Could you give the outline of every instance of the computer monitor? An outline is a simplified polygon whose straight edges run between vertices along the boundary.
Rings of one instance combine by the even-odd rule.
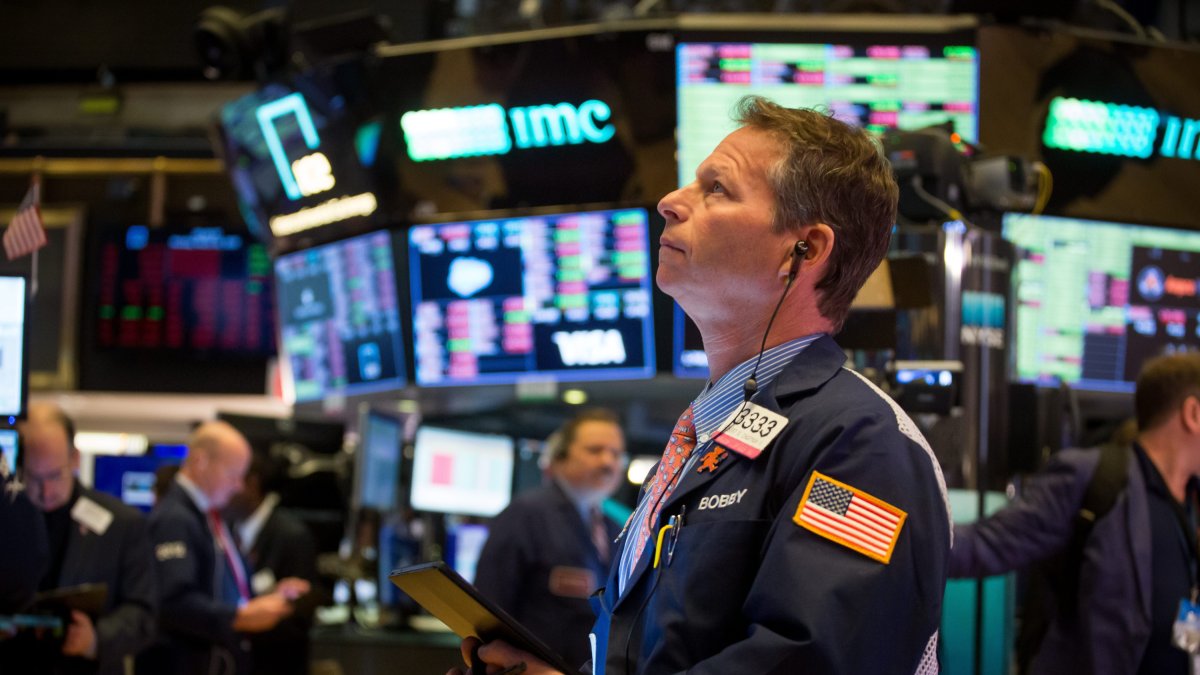
[[[461,431],[422,425],[416,432],[410,495],[410,503],[414,510],[489,517],[496,516],[511,500],[514,463],[514,443],[512,437]]]
[[[331,394],[360,394],[400,388],[406,383],[392,237],[387,230],[368,234],[278,257],[275,264],[282,352],[285,358],[296,403],[323,399]]]
[[[487,525],[466,523],[452,526],[448,528],[445,556],[446,560],[455,571],[470,583],[474,582],[479,560],[484,546],[487,540],[489,532]]]
[[[150,511],[155,503],[154,487],[156,479],[156,470],[165,465],[179,465],[181,460],[169,457],[113,455],[97,455],[94,460],[93,479],[93,486],[96,490],[119,498],[122,502],[146,512]]]
[[[1200,231],[1024,214],[1005,214],[1002,234],[1021,249],[1015,272],[1016,294],[1016,377],[1022,381],[1055,386],[1061,381],[1083,390],[1131,392],[1143,362],[1160,354],[1200,350]]]
[[[359,506],[385,511],[396,509],[399,483],[403,441],[403,422],[398,418],[371,411],[364,415],[360,435],[361,441],[357,463],[357,484],[356,495]]]
[[[0,455],[2,455],[5,465],[10,472],[16,471],[19,466],[19,433],[14,429],[0,429]]]
[[[513,383],[527,376],[539,375],[571,380],[648,378],[654,376],[653,317],[651,295],[647,211],[632,208],[413,226],[410,231],[410,265],[416,380],[421,386]]]
[[[825,109],[838,118],[880,133],[889,128],[915,129],[951,120],[960,137],[972,142],[977,139],[978,83],[978,55],[975,47],[958,42],[964,35],[914,35],[880,42],[853,37],[835,42],[769,42],[744,40],[735,42],[681,42],[676,45],[677,69],[678,165],[680,185],[690,182],[698,165],[736,125],[730,114],[736,102],[744,95],[763,95],[784,106]]]
[[[0,276],[0,419],[24,416],[28,391],[28,304],[27,279],[22,276]]]

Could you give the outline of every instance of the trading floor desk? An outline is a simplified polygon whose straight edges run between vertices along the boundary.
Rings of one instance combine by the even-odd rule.
[[[368,629],[355,626],[323,626],[314,628],[311,634],[311,658],[313,662],[334,661],[346,675],[412,675],[441,674],[462,662],[459,648],[460,640],[454,634],[446,632],[420,632],[412,630],[396,630]]]

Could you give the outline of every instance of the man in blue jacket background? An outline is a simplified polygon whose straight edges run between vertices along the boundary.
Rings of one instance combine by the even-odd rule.
[[[1092,514],[1081,514],[1089,487],[1102,462],[1102,450],[1061,450],[1026,486],[1018,500],[981,522],[957,527],[951,566],[951,576],[980,576],[1011,572],[1063,553],[1079,527],[1091,527],[1064,586],[1054,588],[1048,627],[1027,671],[1034,674],[1078,673],[1082,675],[1184,675],[1189,673],[1189,655],[1171,643],[1172,627],[1183,599],[1194,598],[1197,591],[1196,475],[1200,474],[1200,353],[1164,356],[1146,363],[1137,381],[1135,404],[1139,432],[1131,448],[1119,448],[1125,479],[1111,508],[1093,523],[1082,525]]]
[[[738,128],[697,168],[695,181],[665,196],[658,205],[665,222],[656,281],[694,319],[704,340],[711,382],[679,418],[667,447],[618,543],[605,589],[594,598],[593,673],[606,675],[822,673],[836,675],[937,673],[937,635],[952,532],[944,482],[928,445],[907,416],[871,383],[843,366],[846,357],[830,336],[839,331],[857,292],[885,255],[895,218],[898,190],[886,160],[867,133],[815,111],[783,107],[751,96],[737,106]],[[500,641],[477,650],[486,663],[506,667],[524,661],[532,674],[551,672],[544,664]],[[467,640],[464,655],[477,645]]]

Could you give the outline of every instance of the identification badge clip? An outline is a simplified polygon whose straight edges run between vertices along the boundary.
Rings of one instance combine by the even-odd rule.
[[[788,419],[782,415],[769,410],[753,402],[748,401],[740,405],[719,427],[720,431],[713,437],[714,442],[749,459],[756,459],[763,451],[779,434],[788,423]]]

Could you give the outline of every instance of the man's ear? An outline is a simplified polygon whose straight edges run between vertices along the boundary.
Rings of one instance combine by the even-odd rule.
[[[823,268],[831,256],[836,238],[836,233],[828,224],[819,223],[802,228],[796,238],[803,241],[807,246],[797,271],[797,277]],[[793,268],[794,258],[789,256],[780,267],[781,277],[787,278]]]
[[[1193,395],[1185,398],[1182,407],[1181,415],[1185,430],[1195,435],[1200,435],[1200,396]]]

